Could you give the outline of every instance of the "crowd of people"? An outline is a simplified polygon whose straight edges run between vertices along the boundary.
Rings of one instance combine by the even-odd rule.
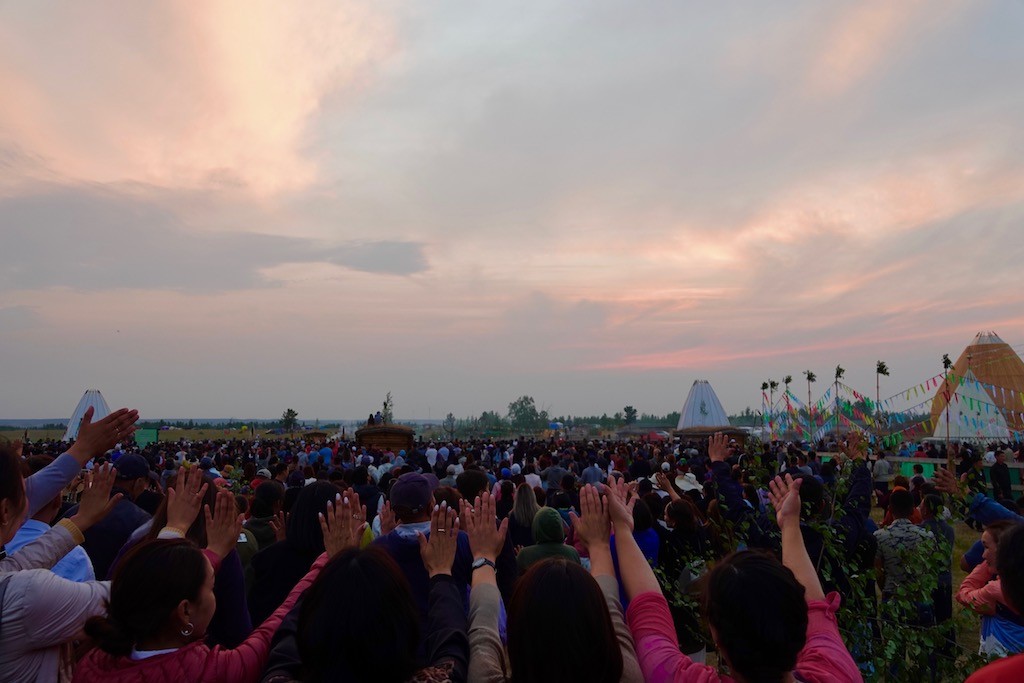
[[[748,449],[718,433],[702,442],[511,440],[427,442],[397,452],[334,439],[313,444],[293,439],[155,442],[139,448],[131,437],[139,414],[124,408],[94,422],[87,412],[75,442],[10,443],[0,447],[0,679],[14,681],[136,682],[185,681],[484,681],[741,681],[860,681],[874,656],[868,644],[894,622],[929,628],[951,621],[955,602],[982,615],[978,650],[999,660],[974,673],[971,682],[1024,680],[1024,608],[1024,526],[1010,485],[989,495],[969,447],[931,454],[959,462],[959,472],[939,467],[932,478],[895,476],[884,454],[868,457],[863,439],[851,433],[824,463],[813,449],[780,442]],[[979,530],[978,547],[954,559],[951,516],[960,514]],[[857,609],[861,625],[840,629],[839,609]],[[951,632],[926,657],[941,658],[957,645]],[[909,661],[899,652],[884,673],[897,675]],[[953,561],[969,573],[959,586],[953,585]],[[881,525],[871,517],[873,503],[886,510]],[[1001,462],[1019,455],[998,449]]]

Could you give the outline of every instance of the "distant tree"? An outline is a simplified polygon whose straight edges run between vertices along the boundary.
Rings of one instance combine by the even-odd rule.
[[[391,424],[393,421],[393,403],[391,391],[388,391],[385,400],[383,401],[382,412],[383,420],[384,424]]]
[[[625,418],[625,422],[627,425],[635,423],[637,421],[637,417],[638,411],[634,406],[628,405],[624,407],[623,411]]]
[[[521,431],[532,431],[538,428],[538,424],[540,416],[533,397],[524,395],[509,404],[508,409],[508,419],[513,429]]]
[[[298,412],[291,408],[287,408],[282,415],[281,424],[282,428],[287,431],[293,431],[298,424]]]
[[[453,440],[457,425],[457,420],[451,411],[446,416],[442,423],[442,428],[448,435],[449,440]]]

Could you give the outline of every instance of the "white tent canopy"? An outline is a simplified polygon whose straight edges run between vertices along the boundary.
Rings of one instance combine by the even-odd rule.
[[[934,438],[945,438],[948,418],[949,438],[959,440],[1009,440],[1010,432],[1004,416],[995,404],[993,399],[981,385],[971,370],[967,370],[963,377],[963,381],[955,388],[949,404],[943,410],[934,424]]]
[[[72,416],[69,420],[63,437],[63,441],[68,441],[77,438],[79,428],[83,415],[90,406],[95,410],[91,420],[94,422],[110,414],[110,410],[104,398],[99,390],[92,389],[86,390],[76,407]]]
[[[727,416],[715,392],[707,380],[695,380],[690,390],[680,416],[677,429],[685,429],[695,427],[724,427],[730,424]]]

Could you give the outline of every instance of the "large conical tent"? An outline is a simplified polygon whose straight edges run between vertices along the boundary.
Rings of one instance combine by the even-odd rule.
[[[1008,431],[1018,435],[1024,428],[1024,363],[1016,352],[994,332],[980,332],[965,349],[950,370],[946,381],[939,384],[932,405],[931,417],[936,437],[945,437],[945,419],[944,412],[948,401],[952,400],[950,436],[953,436],[952,420],[958,416],[958,410],[964,410],[969,420],[984,417],[986,422],[995,415],[999,416]],[[964,398],[963,392],[968,383],[972,384],[976,394],[969,397],[981,408],[970,411],[970,405],[957,407],[955,395],[959,396],[962,405]]]
[[[696,380],[692,385],[681,413],[677,428],[678,430],[700,427],[728,427],[730,423],[726,414],[714,390],[707,380]]]
[[[91,420],[94,422],[108,415],[110,410],[104,398],[99,390],[91,389],[86,391],[78,403],[72,416],[69,420],[63,439],[65,442],[77,438],[80,423],[83,416],[89,407],[95,409]]]
[[[946,438],[948,418],[948,437],[957,440],[1006,440],[1010,436],[1007,423],[1001,412],[994,407],[991,397],[974,375],[969,369],[960,382],[955,386],[951,402],[938,417],[933,434],[934,438]]]

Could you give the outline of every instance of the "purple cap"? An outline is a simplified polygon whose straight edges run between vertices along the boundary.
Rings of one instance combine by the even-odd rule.
[[[414,472],[409,472],[400,476],[392,486],[390,493],[390,500],[392,507],[399,507],[406,508],[415,513],[428,508],[433,502],[432,489],[429,481],[425,476]]]

